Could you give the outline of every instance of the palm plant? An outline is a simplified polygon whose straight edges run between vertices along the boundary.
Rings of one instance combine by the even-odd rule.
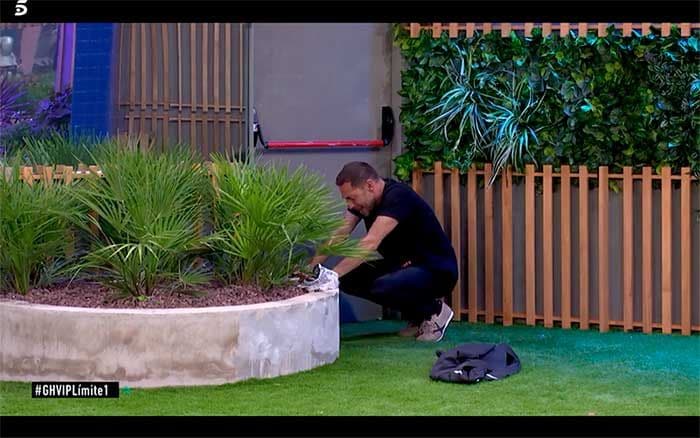
[[[100,145],[104,140],[98,137],[88,136],[73,136],[57,131],[52,131],[47,134],[42,136],[28,136],[23,139],[23,144],[18,151],[26,162],[33,165],[52,165],[57,164],[75,166],[82,164],[90,165],[95,164],[93,156],[94,149]]]
[[[210,186],[206,171],[191,153],[179,148],[158,154],[149,150],[130,150],[115,143],[104,147],[96,156],[95,160],[101,167],[103,177],[87,178],[77,192],[77,196],[84,205],[94,213],[89,219],[97,230],[91,250],[78,269],[94,271],[104,283],[127,296],[148,297],[158,285],[182,288],[202,283],[208,280],[206,272],[199,268],[196,257],[203,249],[200,225],[209,199]]]
[[[47,184],[41,183],[29,185],[19,179],[19,166],[15,166],[13,175],[6,179],[4,174],[5,168],[0,167],[0,241],[0,288],[24,294],[32,287],[51,283],[60,272],[69,258],[66,253],[66,235],[72,224],[76,223],[82,212],[72,193],[73,187],[61,184]]]
[[[345,236],[331,243],[327,243],[335,230],[343,223],[338,213],[343,207],[333,199],[329,190],[318,175],[310,173],[303,166],[290,173],[286,167],[257,163],[252,159],[230,162],[220,155],[214,157],[212,171],[216,187],[213,216],[215,232],[209,239],[209,246],[213,249],[215,267],[219,278],[228,283],[237,282],[256,285],[265,288],[285,283],[292,272],[303,270],[315,248],[319,254],[358,257],[366,257],[367,253],[359,247],[358,242]]]

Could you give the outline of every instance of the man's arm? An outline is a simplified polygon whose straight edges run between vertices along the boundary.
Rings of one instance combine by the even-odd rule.
[[[349,235],[355,228],[361,219],[356,215],[346,210],[344,218],[344,224],[335,231],[329,242],[333,242],[335,239]],[[328,257],[327,255],[317,255],[309,262],[309,266],[316,266],[316,265],[324,262]]]
[[[361,247],[369,251],[376,251],[383,239],[395,228],[398,223],[396,219],[386,216],[378,216],[365,237],[360,242]],[[342,259],[333,270],[341,277],[350,272],[362,264],[364,260],[357,258],[348,258]]]

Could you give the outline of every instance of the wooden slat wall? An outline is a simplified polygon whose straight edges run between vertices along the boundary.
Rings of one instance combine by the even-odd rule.
[[[539,173],[533,165],[527,165],[524,173],[507,172],[499,177],[500,192],[499,205],[494,205],[493,187],[486,184],[493,172],[492,164],[485,164],[483,171],[472,167],[466,174],[466,195],[461,197],[459,174],[456,169],[446,169],[440,161],[431,172],[414,169],[412,187],[419,193],[423,191],[424,173],[439,175],[434,184],[434,205],[445,206],[444,189],[438,181],[450,174],[450,202],[452,242],[456,249],[466,245],[466,259],[459,258],[460,268],[459,281],[453,292],[452,302],[457,315],[465,314],[470,322],[484,321],[493,324],[498,317],[505,326],[520,318],[530,326],[542,321],[545,327],[553,327],[557,322],[565,329],[577,324],[580,329],[588,329],[591,323],[604,333],[612,326],[630,330],[641,329],[645,334],[659,328],[664,334],[677,330],[686,335],[700,331],[700,324],[693,325],[691,310],[698,293],[693,293],[692,272],[699,254],[693,254],[692,191],[700,189],[689,168],[682,168],[680,175],[673,175],[670,168],[664,168],[657,176],[651,167],[645,167],[641,174],[634,174],[631,167],[624,168],[621,174],[611,174],[605,166],[590,174],[586,167],[580,166],[574,171],[568,166],[562,166],[560,173],[554,173],[552,166],[545,165]],[[611,258],[609,224],[617,218],[610,217],[609,180],[622,182],[622,247],[622,288],[611,287],[609,273]],[[513,249],[513,176],[524,177],[524,245]],[[598,218],[595,222],[597,251],[590,251],[589,200],[591,179],[597,184],[595,203]],[[554,214],[561,218],[559,271],[555,272],[554,257]],[[653,210],[660,210],[660,251],[653,252]],[[576,212],[578,226],[572,229],[572,180],[579,185]],[[680,254],[680,289],[674,289],[672,265],[674,254]],[[672,219],[680,213],[680,247],[673,246]],[[611,296],[621,297],[619,311],[623,319],[611,318]],[[680,184],[680,208],[673,209],[672,180]],[[542,262],[542,296],[538,297],[536,291],[537,260]],[[661,182],[661,204],[653,205],[653,180]],[[499,210],[501,221],[500,242],[494,234],[494,210]],[[514,283],[513,265],[524,265],[522,284]],[[654,287],[653,265],[661,265],[661,288]],[[572,281],[578,282],[578,312],[573,311]],[[634,280],[635,260],[641,258],[641,282],[638,286]],[[501,290],[495,290],[495,266],[501,265]],[[597,316],[589,313],[590,293],[597,299]],[[478,248],[478,223],[483,220],[483,251]],[[598,277],[591,291],[590,263],[597,267]],[[659,320],[653,320],[655,297],[661,304]],[[641,301],[641,313],[635,317],[635,288]],[[465,221],[460,216],[461,206],[451,201],[467,202]],[[673,316],[672,305],[674,301],[681,304],[680,315]],[[641,212],[635,211],[634,194],[641,197]],[[572,277],[572,259],[578,264],[578,279]],[[495,298],[500,291],[502,298],[501,309],[495,309]],[[558,189],[561,201],[555,205],[553,194]],[[495,248],[501,246],[501,258],[495,259]],[[537,299],[542,299],[542,313],[537,312]],[[561,278],[561,287],[554,288],[554,278]],[[542,184],[541,196],[535,192],[538,181]],[[535,226],[538,214],[543,215],[540,227]],[[539,195],[543,200],[539,210],[535,201]],[[537,250],[537,240],[542,241],[541,254]],[[641,241],[635,241],[635,229],[641,236]],[[562,305],[557,309],[554,305],[556,297]],[[483,204],[478,204],[480,191],[483,197]],[[579,242],[575,254],[573,242]],[[641,182],[635,189],[634,180]],[[517,301],[522,309],[514,308]],[[466,238],[462,237],[466,225]]]
[[[531,22],[525,23],[453,23],[411,23],[403,25],[409,32],[411,37],[418,37],[423,29],[430,32],[434,38],[439,38],[443,32],[448,32],[450,38],[457,38],[462,31],[466,32],[467,37],[472,37],[475,31],[486,33],[497,31],[504,37],[509,35],[511,31],[523,31],[526,36],[531,36],[533,28],[541,28],[544,36],[548,36],[554,31],[558,31],[559,35],[564,36],[570,35],[572,31],[579,35],[594,32],[601,36],[607,35],[607,28],[612,25],[616,28],[621,29],[623,36],[629,36],[634,30],[645,35],[651,31],[651,27],[661,30],[661,36],[670,36],[671,26],[678,26],[681,36],[690,36],[693,31],[700,29],[700,23],[633,23],[629,22],[623,23],[586,23],[582,22],[574,23],[557,23],[549,22],[535,23]]]
[[[245,27],[241,24],[236,27],[230,23],[137,23],[119,25],[119,48],[121,68],[117,87],[119,91],[119,105],[125,123],[118,127],[118,132],[153,140],[157,147],[165,147],[177,143],[188,144],[193,151],[199,151],[206,158],[213,152],[237,152],[246,147],[244,91],[243,82],[244,45]]]

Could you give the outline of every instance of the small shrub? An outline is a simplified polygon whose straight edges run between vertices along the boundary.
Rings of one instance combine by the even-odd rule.
[[[324,244],[342,223],[342,218],[338,214],[342,207],[331,195],[329,190],[320,177],[301,167],[290,173],[287,168],[257,163],[251,159],[232,163],[220,156],[215,156],[212,168],[216,189],[213,215],[215,232],[208,240],[213,252],[215,271],[222,280],[228,283],[237,282],[256,285],[265,288],[285,283],[291,273],[303,269],[316,247],[320,254],[362,257],[367,256],[356,242],[345,237],[329,245]]]
[[[0,288],[25,294],[31,287],[51,283],[59,273],[67,260],[66,251],[66,235],[72,224],[76,222],[80,216],[80,209],[72,193],[72,187],[61,184],[50,184],[36,183],[32,187],[19,179],[19,167],[15,167],[15,173],[9,181],[4,178],[4,168],[0,167],[0,245]]]
[[[100,281],[126,295],[138,297],[149,296],[157,285],[178,288],[198,284],[208,280],[206,273],[196,267],[195,256],[204,249],[198,225],[202,219],[209,198],[210,186],[206,170],[195,159],[193,155],[179,148],[160,154],[147,150],[130,150],[113,143],[100,150],[95,159],[103,173],[103,177],[87,178],[77,192],[79,200],[95,214],[89,217],[97,230],[91,249],[79,269],[94,272]]]

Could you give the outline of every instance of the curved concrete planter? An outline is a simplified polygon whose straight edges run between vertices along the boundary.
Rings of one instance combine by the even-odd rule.
[[[119,381],[121,386],[144,387],[223,384],[251,378],[266,378],[298,372],[334,362],[339,354],[338,292],[305,294],[288,300],[249,305],[204,308],[162,309],[96,309],[29,304],[17,301],[0,303],[0,379],[16,381],[90,380]]]

